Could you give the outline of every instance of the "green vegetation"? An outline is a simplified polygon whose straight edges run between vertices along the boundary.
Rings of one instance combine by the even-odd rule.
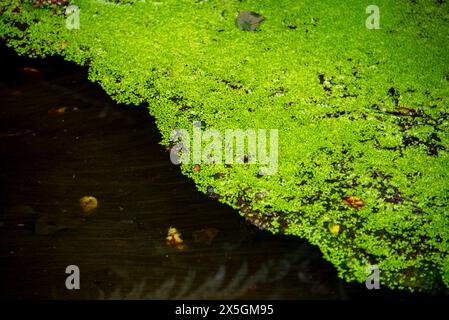
[[[279,170],[274,176],[258,176],[258,166],[247,164],[230,166],[201,164],[201,170],[194,170],[193,164],[181,166],[183,173],[193,179],[200,190],[237,209],[250,221],[272,232],[300,236],[319,246],[325,258],[334,264],[340,276],[348,281],[364,282],[367,277],[365,270],[369,264],[377,264],[381,272],[380,284],[388,287],[430,291],[445,290],[449,287],[449,37],[449,3],[442,1],[377,0],[381,15],[381,29],[372,30],[365,28],[365,5],[355,0],[341,2],[304,0],[268,1],[208,0],[114,1],[72,0],[80,9],[80,29],[67,30],[63,13],[55,14],[44,6],[35,9],[28,1],[1,1],[0,35],[19,53],[35,57],[61,55],[67,60],[89,66],[89,79],[97,82],[118,102],[132,104],[148,104],[149,112],[155,117],[163,138],[161,143],[168,146],[171,133],[176,128],[191,129],[193,121],[201,121],[204,129],[253,128],[279,129]],[[236,25],[236,17],[245,10],[255,12],[266,18],[254,31],[242,31]],[[341,200],[354,195],[360,205]]]

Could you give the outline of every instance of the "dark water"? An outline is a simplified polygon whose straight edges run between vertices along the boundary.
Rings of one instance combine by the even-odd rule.
[[[1,46],[0,119],[0,292],[1,298],[62,298],[66,299],[105,298],[225,298],[337,299],[356,298],[421,298],[426,296],[387,290],[367,290],[364,285],[343,283],[330,264],[323,260],[318,249],[297,238],[272,235],[247,224],[235,211],[196,191],[195,186],[170,162],[168,153],[158,144],[160,137],[154,122],[144,107],[121,106],[114,103],[98,86],[87,81],[87,70],[55,58],[32,60],[16,57],[14,53]],[[79,215],[78,199],[85,195],[94,195],[99,201],[99,209],[87,219]],[[81,289],[70,291],[65,288],[65,267],[77,264],[81,273]],[[165,239],[169,226],[179,229],[188,248],[183,251],[167,246]],[[204,228],[214,228],[220,231],[211,243],[195,242],[193,233]]]

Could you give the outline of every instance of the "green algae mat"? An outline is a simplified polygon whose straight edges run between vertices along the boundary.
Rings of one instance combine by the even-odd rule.
[[[271,232],[302,237],[319,247],[344,280],[364,282],[377,270],[381,286],[419,291],[449,291],[449,3],[445,1],[375,1],[374,8],[358,1],[235,1],[202,0],[120,1],[35,1],[1,0],[0,37],[19,53],[34,57],[56,55],[89,67],[89,79],[98,83],[118,102],[133,105],[147,105],[162,135],[162,142],[181,163],[181,171],[195,182],[199,190],[235,208],[250,222]],[[221,142],[228,132],[244,133],[243,158],[226,158],[210,141]],[[249,144],[255,133],[260,146],[267,145],[266,154],[254,153]]]

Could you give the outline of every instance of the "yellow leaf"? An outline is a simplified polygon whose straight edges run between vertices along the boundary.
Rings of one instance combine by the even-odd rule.
[[[181,239],[181,234],[176,228],[172,227],[171,226],[168,230],[168,234],[166,238],[167,241],[167,245],[177,248],[179,250],[184,250],[188,247],[183,243],[182,237]]]
[[[83,215],[87,216],[94,212],[94,211],[98,206],[98,201],[95,197],[91,196],[83,196],[79,201],[79,202]]]
[[[332,224],[329,228],[330,232],[335,235],[337,235],[340,231],[340,225],[336,224]]]

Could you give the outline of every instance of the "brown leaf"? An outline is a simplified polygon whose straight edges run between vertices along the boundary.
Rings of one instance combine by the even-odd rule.
[[[172,227],[171,226],[168,230],[168,234],[166,238],[167,241],[165,242],[170,246],[176,248],[181,251],[186,249],[188,247],[183,243],[183,239],[181,238],[181,234],[176,228]]]
[[[358,209],[364,206],[365,204],[365,202],[359,198],[353,195],[349,196],[347,196],[342,198],[343,203],[353,208]]]

